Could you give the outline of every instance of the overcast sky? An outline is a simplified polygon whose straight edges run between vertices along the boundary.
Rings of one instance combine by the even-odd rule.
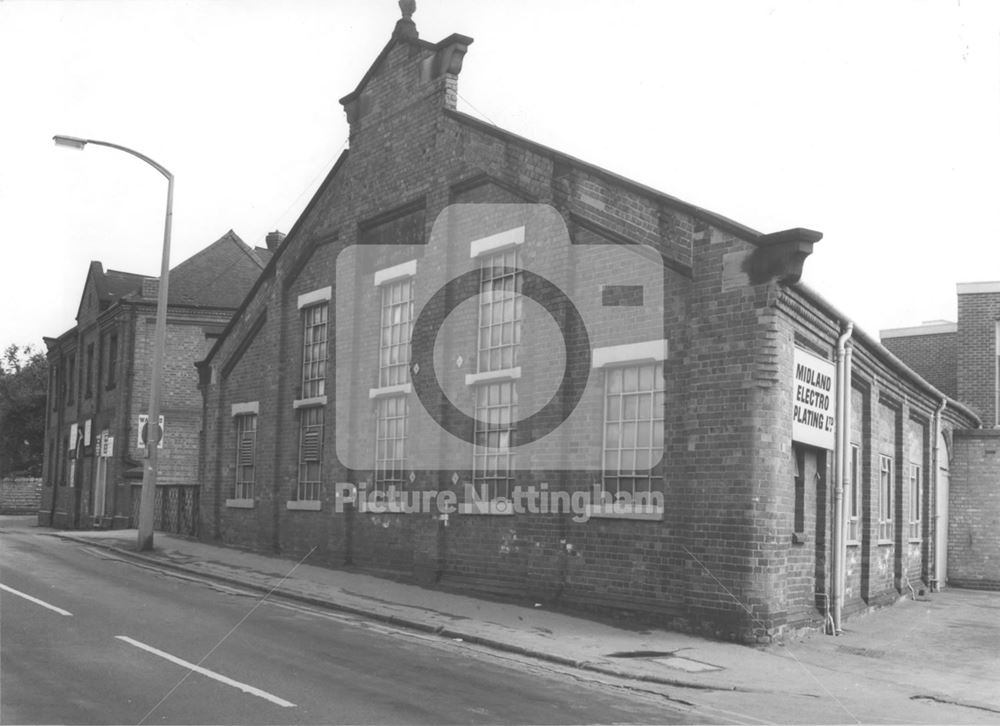
[[[456,31],[474,37],[459,82],[461,110],[767,233],[801,225],[825,233],[807,262],[804,280],[870,332],[941,318],[955,320],[955,282],[1000,279],[1000,1],[922,2],[568,0],[419,0],[414,19],[422,38],[435,42]],[[51,136],[58,133],[105,140],[136,148],[170,169],[176,177],[172,263],[177,264],[232,229],[250,245],[261,245],[268,230],[290,228],[346,143],[347,127],[339,98],[352,90],[388,39],[399,13],[395,0],[272,0],[45,2],[0,0],[0,66],[3,76],[0,122],[0,221],[4,244],[0,275],[0,342],[35,343],[73,327],[88,263],[154,276],[158,274],[166,184],[156,172],[130,156],[94,146],[81,153],[53,146]]]

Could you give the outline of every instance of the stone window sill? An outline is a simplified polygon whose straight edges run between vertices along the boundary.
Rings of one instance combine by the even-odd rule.
[[[288,500],[286,503],[286,509],[294,511],[321,511],[322,505],[320,500]]]
[[[255,505],[255,500],[251,499],[225,499],[225,506],[228,508],[249,509],[253,509]]]
[[[308,407],[312,407],[325,406],[327,403],[327,399],[326,395],[302,399],[295,399],[293,402],[293,408],[296,409]]]
[[[625,505],[605,504],[603,505],[586,505],[585,510],[586,515],[591,518],[622,519],[656,521],[662,521],[664,516],[663,507],[635,505]]]

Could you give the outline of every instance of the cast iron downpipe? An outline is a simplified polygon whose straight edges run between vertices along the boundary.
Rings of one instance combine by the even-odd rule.
[[[836,407],[835,464],[835,498],[834,505],[831,579],[832,583],[833,624],[834,634],[841,634],[841,615],[845,577],[846,542],[845,531],[844,486],[848,463],[847,451],[848,447],[850,424],[851,347],[846,344],[853,334],[854,323],[848,320],[837,342],[836,367]]]
[[[940,539],[942,534],[940,520],[942,516],[941,506],[941,452],[940,441],[942,429],[942,416],[947,405],[947,398],[942,398],[941,402],[934,415],[933,473],[934,491],[933,503],[934,511],[933,518],[934,532],[934,563],[933,578],[930,583],[932,592],[936,592],[946,585],[945,578],[940,576],[943,570],[941,561],[942,555],[947,556],[946,541],[943,547]],[[947,517],[947,507],[943,515]]]

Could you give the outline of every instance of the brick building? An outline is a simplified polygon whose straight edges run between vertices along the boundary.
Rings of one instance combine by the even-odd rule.
[[[954,322],[942,320],[926,322],[919,326],[880,330],[880,340],[883,345],[911,367],[916,372],[943,392],[954,398],[958,398],[958,325]]]
[[[939,380],[953,386],[954,396],[978,413],[987,429],[956,431],[951,442],[951,489],[944,496],[943,518],[948,523],[946,568],[941,582],[957,586],[1000,589],[1000,282],[969,282],[958,284],[958,323],[926,323],[922,326],[882,330],[880,335],[884,345],[932,381]]]
[[[144,448],[139,438],[139,419],[147,404],[159,280],[104,268],[95,260],[88,269],[75,326],[58,337],[45,339],[50,367],[40,524],[66,528],[125,527],[134,519],[141,479]],[[270,258],[270,249],[250,248],[232,231],[171,270],[161,411],[166,432],[159,464],[157,527],[194,532],[197,519],[198,454],[202,404],[193,363],[203,357]]]
[[[936,581],[939,560],[936,493],[942,474],[941,444],[953,430],[978,427],[976,414],[918,375],[798,279],[819,233],[800,228],[764,234],[456,111],[457,82],[471,38],[456,34],[434,44],[421,39],[406,16],[356,88],[343,99],[351,141],[199,369],[205,406],[201,537],[339,566],[347,564],[462,589],[635,614],[675,627],[736,639],[769,638],[789,629],[819,626]]]

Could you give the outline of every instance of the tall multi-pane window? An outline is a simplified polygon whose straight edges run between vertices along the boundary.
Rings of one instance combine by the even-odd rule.
[[[327,354],[327,327],[328,305],[324,303],[308,307],[303,310],[303,369],[301,398],[306,399],[318,397],[325,395],[325,385]]]
[[[405,396],[390,396],[376,399],[376,426],[375,447],[376,451],[375,470],[375,488],[383,492],[390,485],[400,490],[404,483],[406,463],[407,413],[407,401]]]
[[[893,512],[893,460],[890,456],[880,455],[879,482],[878,539],[882,541],[892,541],[893,534],[892,530]]]
[[[663,453],[665,392],[663,362],[609,368],[605,372],[604,482],[604,489],[613,495],[626,492],[631,496],[652,491],[663,481],[657,465]]]
[[[323,442],[324,408],[319,405],[299,409],[300,425],[299,466],[297,496],[298,501],[316,501],[320,499],[321,485],[321,473]]]
[[[482,372],[516,368],[522,325],[522,274],[519,269],[519,256],[516,248],[491,255],[483,259],[481,264],[479,308],[479,345],[478,370]]]
[[[410,340],[413,311],[413,277],[407,277],[401,280],[386,283],[381,286],[381,312],[379,362],[379,386],[391,386],[405,383],[409,380]]]
[[[849,481],[845,491],[846,496],[845,509],[847,513],[847,540],[853,542],[858,541],[859,537],[862,489],[861,484],[861,458],[859,445],[852,444],[850,450],[850,457],[848,474]]]
[[[517,390],[513,380],[479,384],[475,390],[474,481],[477,489],[485,484],[488,499],[508,498],[511,494],[515,461],[514,447],[516,434],[515,423],[518,417],[517,408]]]
[[[919,466],[911,464],[909,475],[909,506],[908,529],[908,537],[913,540],[921,539],[921,522],[922,518],[921,513],[922,500],[921,485],[921,470]]]
[[[235,416],[236,438],[236,473],[233,498],[238,499],[252,499],[255,479],[255,452],[257,421],[257,415],[252,413]]]
[[[478,355],[478,372],[511,371],[517,367],[522,325],[522,273],[519,268],[519,255],[516,248],[497,252],[480,260]],[[473,479],[478,491],[485,485],[488,499],[503,499],[511,496],[514,480],[516,427],[518,403],[516,380],[478,382],[474,392],[475,411]]]
[[[409,382],[410,344],[413,316],[413,297],[414,281],[411,274],[399,279],[386,281],[379,286],[380,301],[378,379],[378,387],[400,386]],[[376,490],[384,491],[390,486],[400,489],[403,485],[406,466],[407,404],[405,393],[378,397],[375,402],[375,460],[374,483]]]
[[[93,394],[93,372],[94,350],[94,343],[88,343],[86,350],[85,386],[85,398],[91,398]]]
[[[117,380],[118,339],[117,334],[112,334],[109,339],[107,365],[107,381],[106,385],[109,390],[115,387]]]
[[[66,369],[66,385],[65,389],[66,393],[66,405],[68,406],[73,404],[75,399],[74,392],[75,370],[75,355],[70,355],[67,360]]]

